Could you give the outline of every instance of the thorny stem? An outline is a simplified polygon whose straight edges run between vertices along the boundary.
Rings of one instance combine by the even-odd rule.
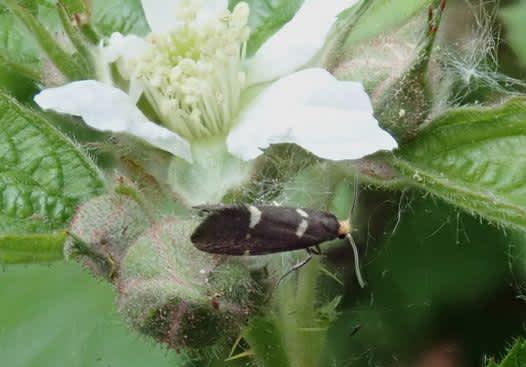
[[[437,9],[436,5],[431,5],[428,9],[428,25],[429,23],[428,32],[428,36],[436,34],[437,30],[438,30],[438,26],[440,23],[443,12],[445,10],[446,4],[446,0],[440,0]]]

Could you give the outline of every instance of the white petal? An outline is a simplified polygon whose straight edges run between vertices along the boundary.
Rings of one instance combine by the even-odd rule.
[[[152,47],[151,44],[146,41],[143,38],[133,35],[124,36],[116,31],[110,37],[107,45],[101,47],[101,55],[105,63],[111,63],[116,61],[120,58],[127,59],[134,59],[140,57]]]
[[[99,47],[101,58],[97,60],[99,65],[97,79],[107,84],[112,84],[111,67],[114,62],[121,76],[126,80],[131,80],[129,91],[137,101],[141,95],[143,90],[142,84],[138,84],[132,73],[134,72],[130,68],[129,60],[138,59],[152,48],[152,45],[144,40],[144,39],[134,35],[124,36],[116,31],[110,37],[106,45],[101,44]]]
[[[337,16],[341,11],[354,5],[359,0],[306,0],[295,16],[276,33],[268,39],[247,63],[247,81],[249,85],[271,80],[290,73],[298,69],[312,59],[323,46],[325,39]]]
[[[98,130],[129,134],[141,138],[154,146],[171,153],[186,160],[191,161],[191,153],[189,143],[173,132],[148,120],[136,106],[131,98],[121,90],[94,80],[84,80],[70,83],[60,87],[46,89],[35,96],[35,102],[44,109],[50,109],[58,112],[65,113],[82,117],[86,124]]]
[[[179,26],[182,22],[177,19],[177,13],[182,2],[181,0],[142,0],[142,5],[145,16],[152,32],[157,33],[162,33],[167,32]],[[197,16],[197,22],[204,23],[209,19],[217,16],[223,13],[228,8],[228,0],[194,0],[201,6],[198,11]]]
[[[135,78],[133,78],[130,82],[127,95],[128,94],[130,98],[133,103],[137,104],[144,90],[144,86],[143,82]]]
[[[245,160],[253,159],[262,153],[261,150],[275,143],[296,143],[319,157],[334,160],[356,159],[383,149],[389,150],[397,146],[395,140],[386,132],[380,128],[374,117],[370,100],[360,83],[349,81],[339,81],[324,69],[313,68],[294,73],[274,83],[259,95],[241,112],[239,122],[233,129],[227,139],[228,148],[231,153]]]
[[[153,33],[163,33],[177,27],[179,23],[177,20],[177,11],[181,0],[141,0],[142,5],[145,16],[150,28]]]
[[[98,75],[98,80],[108,84],[112,84],[110,64],[116,63],[121,76],[125,79],[130,81],[128,93],[136,103],[142,94],[144,88],[143,83],[138,80],[133,74],[133,70],[130,70],[128,60],[138,59],[152,48],[151,44],[138,36],[132,35],[124,36],[116,31],[110,37],[106,45],[100,45],[100,51],[102,63],[106,66],[104,74]]]
[[[219,16],[227,10],[228,6],[228,0],[205,0],[202,6],[197,15],[197,22],[202,24],[207,22],[211,18]]]
[[[99,45],[99,55],[101,56],[96,58],[97,72],[97,79],[108,84],[112,83],[112,74],[111,64],[117,61],[117,65],[121,74],[124,78],[129,78],[130,71],[125,68],[126,63],[125,60],[133,58],[137,58],[150,49],[151,45],[142,38],[132,35],[124,36],[116,31],[111,36],[107,42],[101,41]]]

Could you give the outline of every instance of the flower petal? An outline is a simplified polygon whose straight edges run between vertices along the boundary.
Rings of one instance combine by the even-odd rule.
[[[363,89],[361,83],[349,81],[339,81],[324,69],[312,68],[295,73],[279,80],[271,85],[259,95],[241,112],[239,122],[233,129],[227,139],[228,148],[231,153],[245,160],[254,159],[262,153],[261,149],[275,143],[296,143],[319,157],[334,160],[356,159],[383,149],[391,149],[397,146],[396,141],[385,131],[380,128],[373,115],[373,110],[369,98]]]
[[[174,28],[177,27],[180,22],[176,20],[178,7],[180,6],[181,0],[141,0],[142,5],[145,16],[150,28],[153,33],[163,33],[169,31]]]
[[[108,41],[108,43],[100,48],[101,56],[106,63],[111,63],[116,61],[120,58],[127,59],[134,59],[138,58],[146,52],[152,47],[151,44],[146,41],[143,38],[133,35],[124,36],[120,33],[116,32],[111,35]]]
[[[223,13],[228,9],[228,0],[205,0],[197,15],[197,22],[203,24],[207,22],[211,18],[217,17]]]
[[[247,81],[249,85],[271,80],[290,73],[298,69],[312,59],[323,46],[325,39],[338,15],[341,11],[354,5],[359,0],[306,0],[295,16],[276,33],[267,40],[247,63]]]
[[[134,78],[131,60],[138,59],[152,48],[152,45],[140,37],[133,35],[124,36],[116,31],[111,36],[105,45],[103,43],[99,46],[100,58],[97,59],[98,67],[97,79],[107,84],[112,84],[113,79],[111,74],[111,70],[112,63],[115,63],[121,76],[125,79],[130,81],[130,87],[129,94],[133,93],[133,97],[137,100],[141,95],[144,87]]]
[[[130,97],[121,90],[94,80],[84,80],[70,83],[60,87],[46,89],[35,96],[35,102],[44,109],[50,109],[58,112],[65,113],[82,117],[86,124],[98,130],[129,134],[141,138],[154,146],[191,162],[191,152],[189,143],[178,135],[171,131],[148,120],[144,115],[135,105]]]
[[[183,22],[177,19],[178,12],[181,11],[180,6],[188,6],[180,0],[142,0],[142,5],[145,16],[152,32],[155,33],[162,33],[167,32],[179,26]],[[218,16],[228,8],[228,0],[194,0],[189,4],[198,8],[197,19],[198,23],[204,23],[209,19]]]

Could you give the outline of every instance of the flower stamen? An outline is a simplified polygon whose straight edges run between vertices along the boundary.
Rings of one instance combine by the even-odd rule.
[[[170,32],[163,34],[150,34],[146,39],[153,47],[139,59],[129,65],[130,73],[143,84],[145,95],[156,111],[162,124],[189,140],[227,133],[239,111],[241,92],[244,87],[245,77],[242,66],[246,51],[246,44],[249,34],[247,23],[249,9],[247,3],[239,3],[232,12],[227,11],[219,16],[205,20],[197,18],[202,1],[183,1],[177,19],[182,21],[182,25]]]

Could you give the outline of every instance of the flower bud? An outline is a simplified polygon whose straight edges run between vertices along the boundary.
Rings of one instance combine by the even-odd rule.
[[[427,19],[423,31],[415,33],[415,28],[421,28],[421,17],[417,17],[396,31],[378,35],[371,39],[353,43],[353,31],[357,24],[362,7],[352,17],[342,17],[339,32],[336,32],[330,48],[325,53],[324,64],[338,79],[349,80],[361,80],[372,99],[376,117],[382,127],[389,131],[400,142],[411,138],[420,124],[425,121],[432,108],[432,97],[430,92],[429,67],[435,39],[445,2],[437,0],[428,10]]]
[[[391,132],[399,142],[411,139],[417,132],[418,127],[424,123],[432,108],[432,99],[429,75],[429,66],[437,31],[445,5],[445,1],[440,1],[429,8],[427,22],[420,41],[417,46],[413,61],[399,78],[386,87],[374,104],[375,110],[375,116],[383,127]]]
[[[257,299],[262,295],[261,288],[251,276],[248,268],[237,260],[209,254],[197,250],[189,240],[192,231],[198,225],[198,221],[188,220],[168,219],[145,231],[129,249],[122,262],[118,287],[119,295],[119,310],[132,327],[142,333],[150,336],[172,348],[204,351],[211,347],[231,346],[248,317],[255,312]]]
[[[336,52],[335,50],[324,60],[326,65],[329,69],[338,79],[345,80],[357,80],[362,81],[367,91],[374,100],[384,92],[387,87],[402,75],[405,70],[409,67],[414,57],[414,50],[416,46],[417,40],[414,33],[415,21],[413,21],[395,32],[380,35],[372,39],[353,46],[349,46],[348,50]]]
[[[107,194],[93,198],[79,207],[72,220],[69,232],[70,236],[65,243],[64,250],[66,258],[74,257],[85,266],[96,276],[104,277],[112,282],[118,274],[119,265],[127,248],[151,223],[139,202],[139,196],[134,195],[133,187],[127,185],[127,190],[121,190],[122,194],[114,193]]]

